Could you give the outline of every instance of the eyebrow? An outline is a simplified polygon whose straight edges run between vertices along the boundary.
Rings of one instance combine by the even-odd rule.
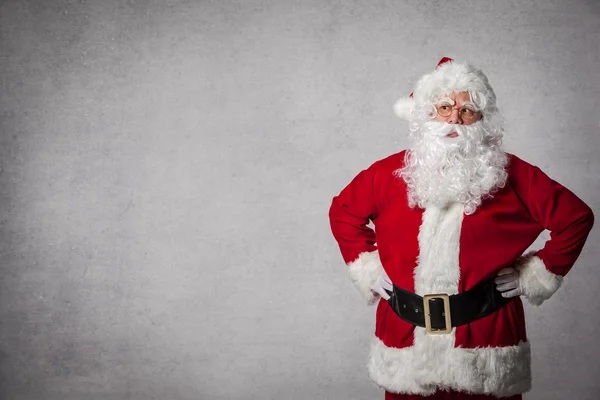
[[[447,97],[439,100],[437,104],[447,103],[448,104],[452,106],[453,106],[457,103],[451,99]]]
[[[473,108],[474,110],[479,111],[479,109],[476,104],[470,101],[467,101],[462,104],[462,107],[469,106]]]

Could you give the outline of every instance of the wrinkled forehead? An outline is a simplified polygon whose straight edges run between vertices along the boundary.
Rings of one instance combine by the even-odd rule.
[[[452,92],[454,93],[447,94],[440,97],[437,101],[437,103],[442,103],[454,105],[456,104],[461,105],[467,103],[472,104],[473,102],[469,93],[467,92]]]

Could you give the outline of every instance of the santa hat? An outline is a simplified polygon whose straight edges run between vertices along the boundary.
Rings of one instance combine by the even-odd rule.
[[[414,96],[414,92],[412,92],[409,97],[405,97],[398,99],[394,105],[394,111],[397,116],[403,119],[409,120],[411,118],[412,110],[415,104]],[[445,63],[455,61],[451,58],[447,57],[443,57],[439,62],[436,67],[436,69]]]
[[[472,94],[472,101],[478,105],[480,109],[490,112],[496,111],[495,105],[496,97],[483,72],[468,64],[455,63],[453,59],[444,56],[437,65],[434,71],[425,75],[417,82],[414,92],[408,97],[402,98],[397,101],[394,106],[394,110],[396,115],[403,119],[410,120],[413,116],[413,110],[417,107],[427,102],[434,102],[440,97],[451,93],[468,92]]]

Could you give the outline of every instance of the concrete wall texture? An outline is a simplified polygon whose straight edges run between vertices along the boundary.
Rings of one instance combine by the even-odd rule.
[[[408,125],[393,115],[393,101],[410,93],[416,80],[446,55],[482,67],[495,87],[506,123],[505,148],[534,164],[575,192],[600,215],[600,3],[596,0],[423,1],[293,0],[265,1],[137,1],[7,1],[0,2],[0,185],[0,400],[191,399],[383,399],[383,392],[369,381],[365,365],[374,326],[374,308],[365,306],[350,282],[326,217],[330,201],[362,168],[408,145]],[[598,286],[599,229],[593,230],[585,250],[558,293],[540,308],[527,307],[528,330],[533,352],[534,388],[524,399],[600,399],[600,366]]]

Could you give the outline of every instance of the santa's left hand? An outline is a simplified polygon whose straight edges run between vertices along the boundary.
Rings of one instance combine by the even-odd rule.
[[[523,292],[519,284],[519,271],[513,268],[509,267],[503,269],[499,271],[494,281],[497,285],[496,289],[501,292],[501,295],[506,298],[510,298],[522,295]]]

